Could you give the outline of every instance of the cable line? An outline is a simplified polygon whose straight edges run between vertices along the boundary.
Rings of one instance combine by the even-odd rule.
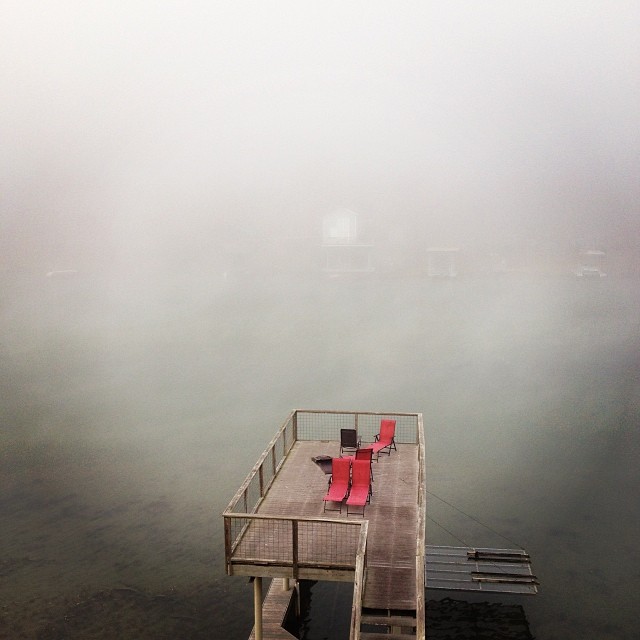
[[[479,520],[473,516],[463,511],[451,503],[432,492],[426,489],[426,492],[449,506],[457,511],[463,515],[469,518],[490,531],[499,536],[511,544],[517,547],[522,550],[525,550],[523,546],[497,531],[488,525]],[[438,526],[442,526],[441,525],[434,521]],[[453,538],[454,537],[458,538],[454,534]]]
[[[427,519],[431,521],[450,535],[465,547],[472,548],[469,544],[448,529],[431,517],[427,515]]]

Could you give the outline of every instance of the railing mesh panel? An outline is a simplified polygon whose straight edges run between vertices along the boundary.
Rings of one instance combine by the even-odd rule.
[[[340,429],[345,428],[355,429],[355,414],[349,413],[301,412],[297,411],[297,434],[298,440],[340,440]]]
[[[255,474],[251,479],[245,493],[246,497],[246,501],[247,507],[245,513],[254,513],[257,505],[260,499],[260,488],[259,475]]]
[[[360,526],[333,522],[315,522],[299,521],[298,526],[298,563],[304,563],[342,565],[354,567],[360,532]]]
[[[294,529],[292,520],[275,518],[257,519],[237,517],[231,517],[231,539],[240,539],[231,557],[232,561],[241,561],[248,562],[255,560],[276,565],[288,565],[293,563]],[[350,524],[328,521],[324,522],[297,520],[297,538],[295,542],[298,552],[297,563],[312,566],[342,566],[348,568],[354,568],[361,526],[357,524]]]
[[[284,457],[293,445],[294,441],[294,420],[292,415],[287,421],[284,426],[282,439],[282,443],[279,443],[277,447],[278,454]]]
[[[235,544],[241,538],[244,528],[248,527],[249,521],[247,518],[229,518],[230,526],[230,531],[232,544]]]
[[[417,442],[417,416],[412,415],[382,414],[370,415],[372,414],[358,414],[358,434],[362,439],[363,442],[373,442],[375,435],[379,433],[381,420],[386,419],[392,419],[396,421],[395,439],[396,443],[410,443],[412,444]]]
[[[418,419],[416,415],[385,414],[324,412],[320,411],[297,411],[298,440],[340,440],[340,429],[345,428],[357,429],[358,434],[364,443],[374,442],[374,436],[380,432],[380,423],[382,419],[396,419],[396,426],[395,439],[397,443],[416,443]]]
[[[243,523],[234,522],[232,529],[232,536],[234,531],[240,532],[244,530],[244,534],[232,555],[232,559],[251,560],[258,560],[275,564],[281,564],[292,563],[292,524],[290,520],[274,519],[256,519],[232,518],[232,521],[239,521]]]
[[[263,485],[265,492],[274,476],[274,469],[273,452],[277,449],[275,448],[269,452],[261,466],[262,470],[263,478]]]

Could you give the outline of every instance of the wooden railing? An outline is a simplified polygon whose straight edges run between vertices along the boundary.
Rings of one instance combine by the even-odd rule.
[[[226,508],[224,513],[255,513],[278,473],[297,438],[296,433],[296,412],[292,412],[270,442]]]
[[[357,567],[357,557],[362,537],[361,528],[366,521],[313,517],[289,517],[254,514],[224,514],[226,553],[229,574],[244,574],[243,566],[247,568],[249,576],[259,566],[260,576],[283,576],[283,568],[288,578],[318,579],[319,573],[329,579],[351,579]],[[234,540],[233,531],[240,531],[241,535]]]
[[[394,419],[396,423],[395,439],[397,443],[409,443],[414,444],[418,443],[419,414],[392,412],[388,413],[360,411],[316,410],[297,410],[295,414],[297,427],[296,436],[298,440],[330,440],[339,441],[341,428],[354,428],[363,442],[374,442],[374,436],[379,432],[381,419]]]

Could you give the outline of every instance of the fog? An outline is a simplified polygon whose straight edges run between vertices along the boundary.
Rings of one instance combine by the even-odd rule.
[[[196,253],[201,260],[222,241],[242,241],[247,233],[260,237],[317,235],[322,214],[345,205],[368,217],[378,228],[438,245],[531,239],[611,245],[638,234],[639,9],[636,2],[482,3],[279,2],[276,6],[259,2],[49,2],[6,3],[0,45],[2,64],[2,254],[6,268],[42,263],[49,269],[91,261],[172,267]]]
[[[639,373],[640,169],[640,7],[637,2],[137,2],[5,2],[0,36],[0,396],[0,509],[9,531],[0,567],[0,602],[8,602],[0,633],[43,632],[44,620],[61,620],[79,595],[126,585],[153,592],[207,588],[212,624],[207,637],[247,638],[252,607],[250,587],[224,576],[221,511],[290,410],[298,408],[423,412],[425,418],[429,488],[528,547],[544,589],[527,608],[536,638],[636,637],[636,577],[624,566],[637,558]],[[356,212],[374,258],[371,274],[328,273],[322,233],[325,216],[344,209]],[[477,545],[503,545],[430,501],[429,541],[457,545],[434,520]],[[460,248],[459,278],[429,278],[425,255],[430,245]],[[575,262],[582,249],[604,250],[606,278],[576,278]],[[77,637],[126,637],[118,632],[79,630]],[[200,637],[183,630],[172,637]]]

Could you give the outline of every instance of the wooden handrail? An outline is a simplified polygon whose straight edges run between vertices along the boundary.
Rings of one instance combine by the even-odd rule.
[[[255,519],[289,521],[308,522],[312,522],[336,524],[345,524],[355,526],[361,526],[363,522],[368,522],[368,521],[329,517],[309,516],[294,516],[273,515],[253,513],[247,513],[226,511],[222,514],[226,518]]]
[[[394,411],[387,412],[373,411],[334,410],[306,409],[297,409],[296,413],[324,414],[335,415],[358,415],[381,416],[388,416],[415,417],[420,414]]]
[[[283,424],[267,446],[252,469],[249,473],[240,487],[229,503],[225,511],[226,512],[231,510],[239,500],[242,495],[246,490],[264,462],[270,451],[274,448],[280,437],[285,431],[290,421],[292,421],[295,413],[295,412],[291,412]],[[282,448],[286,450],[286,445]]]

